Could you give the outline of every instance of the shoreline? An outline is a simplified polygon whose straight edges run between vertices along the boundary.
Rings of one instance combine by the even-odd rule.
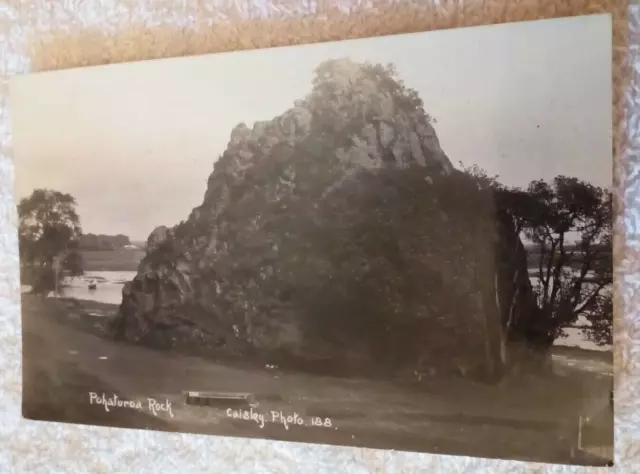
[[[111,250],[81,250],[85,264],[84,273],[106,272],[121,273],[137,273],[139,265],[147,251],[142,248],[123,248]],[[571,330],[567,338],[558,339],[553,346],[553,351],[559,353],[573,355],[577,352],[581,354],[593,353],[595,358],[609,360],[608,354],[613,352],[613,345],[598,347],[582,335],[581,331],[575,331]],[[97,274],[95,279],[109,285],[117,284],[122,285],[131,279],[126,278],[110,281]],[[535,257],[535,245],[527,249],[527,253]],[[537,267],[529,262],[528,271],[537,271]],[[601,357],[596,356],[595,353],[602,353]],[[94,301],[90,299],[82,299],[82,301]],[[73,288],[70,284],[63,287]],[[581,347],[582,343],[589,347]],[[112,303],[117,306],[120,302]],[[77,277],[84,278],[84,276]]]

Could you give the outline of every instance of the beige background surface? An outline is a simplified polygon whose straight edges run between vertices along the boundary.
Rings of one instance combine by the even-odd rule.
[[[614,25],[614,121],[615,186],[618,199],[617,241],[615,250],[617,283],[616,304],[616,472],[640,472],[640,388],[636,339],[640,339],[640,247],[640,164],[640,8],[618,0],[425,0],[421,1],[307,0],[132,1],[122,0],[0,0],[0,345],[2,353],[0,372],[0,473],[41,472],[310,472],[364,472],[387,473],[444,472],[607,472],[600,470],[445,456],[437,456],[208,436],[180,435],[24,421],[20,417],[20,327],[17,243],[13,191],[10,114],[7,108],[7,78],[13,74],[88,65],[332,40],[580,14],[612,12]]]

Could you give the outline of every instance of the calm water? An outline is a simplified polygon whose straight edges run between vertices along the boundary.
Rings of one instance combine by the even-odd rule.
[[[61,292],[62,297],[74,298],[84,300],[91,300],[104,303],[120,305],[122,298],[122,289],[125,283],[132,280],[137,273],[133,271],[88,271],[85,275],[67,280]],[[89,290],[89,283],[94,279],[98,287],[94,290]]]

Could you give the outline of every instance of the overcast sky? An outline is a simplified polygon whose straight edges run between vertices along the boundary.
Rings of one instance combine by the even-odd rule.
[[[453,163],[478,164],[506,184],[524,185],[534,178],[551,178],[561,173],[610,187],[612,177],[611,110],[611,24],[609,15],[585,17],[443,31],[315,45],[142,62],[37,74],[18,78],[11,87],[17,199],[29,195],[34,188],[44,187],[71,193],[77,199],[84,232],[128,234],[133,240],[144,240],[157,225],[172,225],[187,217],[191,209],[201,203],[213,163],[225,149],[231,129],[240,122],[251,124],[280,114],[309,92],[313,69],[323,60],[346,57],[359,61],[393,63],[408,86],[417,89],[424,102],[426,111],[437,119],[436,129],[443,148]]]

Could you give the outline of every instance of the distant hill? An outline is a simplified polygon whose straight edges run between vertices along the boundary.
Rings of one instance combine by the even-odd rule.
[[[79,243],[80,250],[114,250],[123,248],[132,245],[128,236],[120,234],[116,235],[93,234],[89,233],[81,236]]]

